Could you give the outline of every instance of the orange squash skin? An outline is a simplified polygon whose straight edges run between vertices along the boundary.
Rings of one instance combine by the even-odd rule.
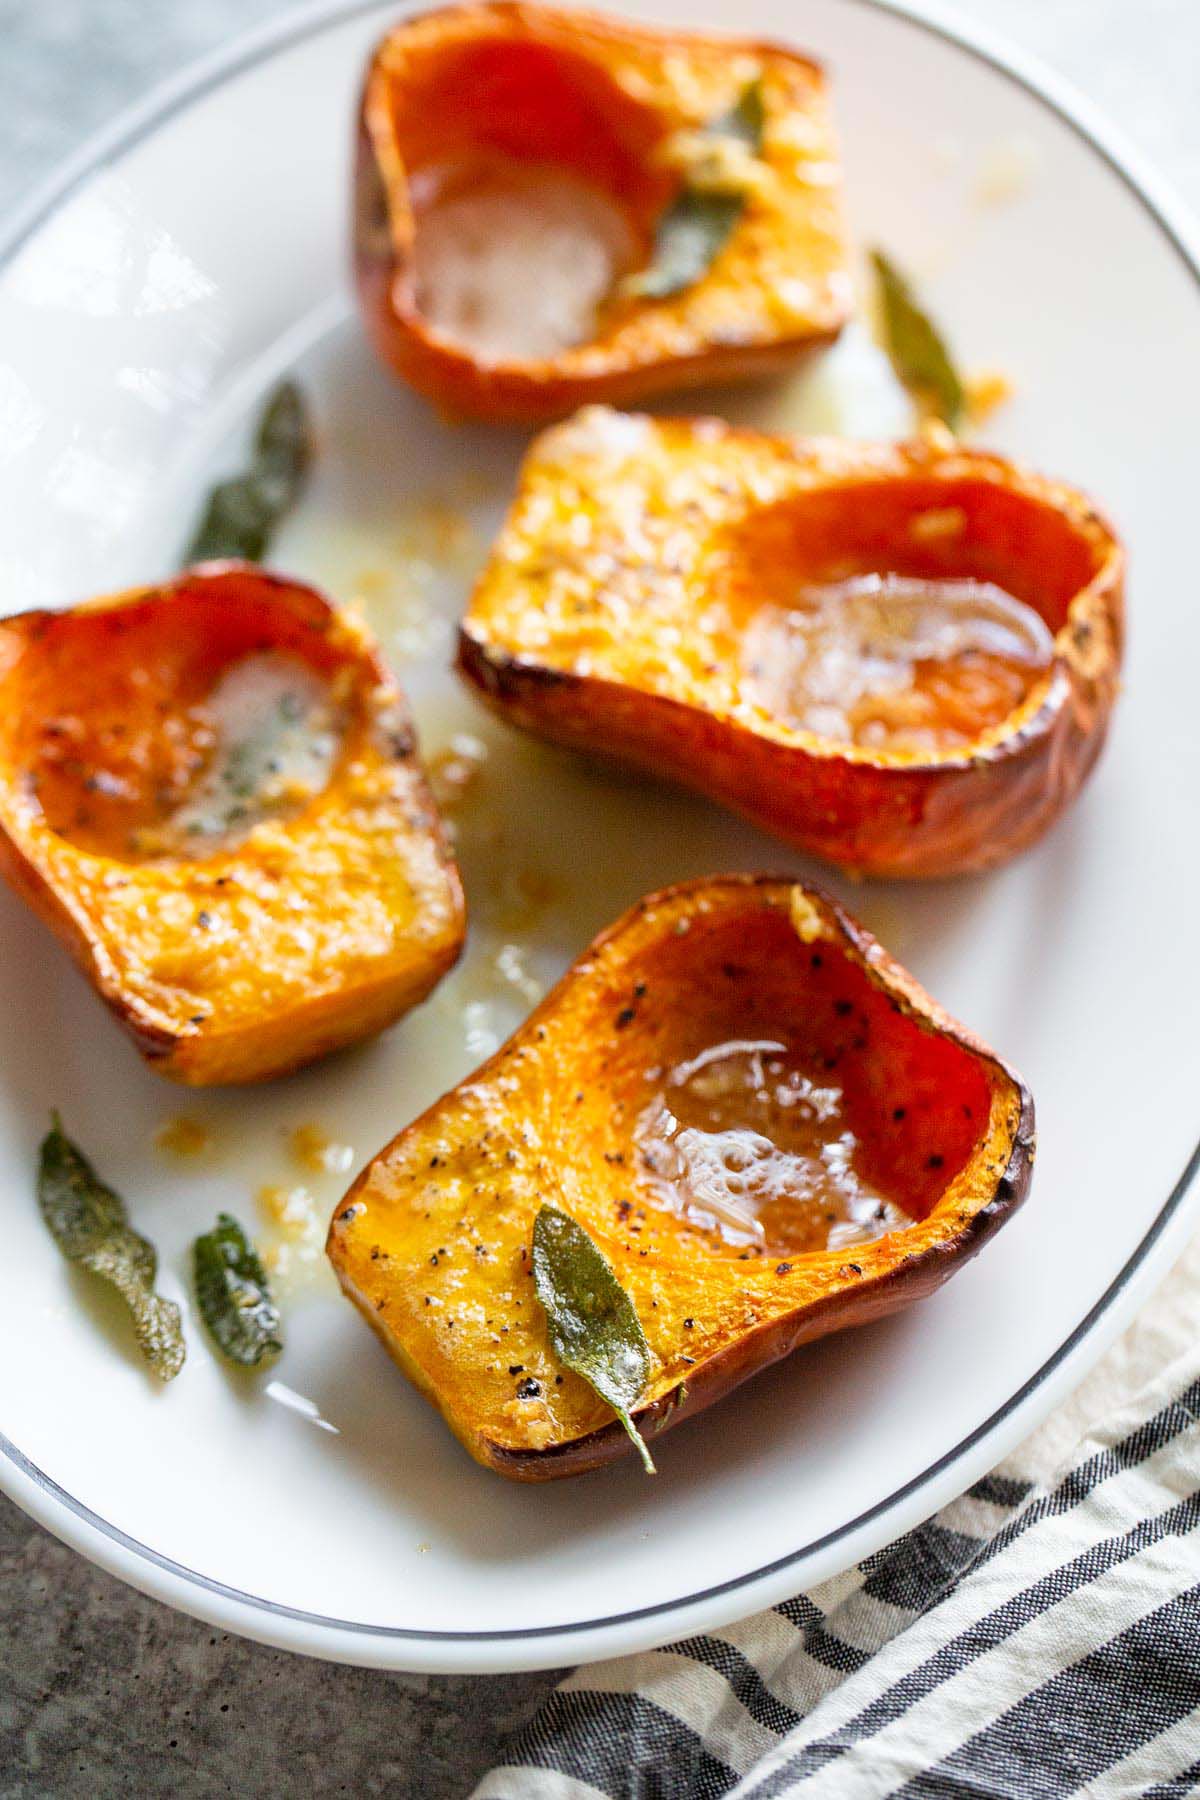
[[[1119,685],[1123,635],[1123,551],[1087,497],[1061,483],[947,439],[893,446],[771,437],[710,420],[655,420],[595,408],[542,435],[527,455],[516,500],[460,631],[459,670],[493,708],[524,729],[578,749],[605,754],[696,789],[805,850],[857,873],[906,877],[944,876],[999,865],[1040,838],[1077,793],[1102,748]],[[1054,658],[1017,710],[966,749],[931,755],[843,746],[787,724],[746,695],[738,674],[739,635],[761,600],[794,595],[801,582],[869,572],[980,579],[997,583],[1038,610],[1054,635]]]
[[[779,47],[692,33],[666,33],[588,13],[485,0],[441,9],[403,21],[378,46],[366,74],[359,115],[355,193],[355,269],[363,320],[380,358],[446,415],[498,422],[538,422],[562,416],[586,401],[625,403],[698,384],[768,374],[836,336],[850,312],[851,294],[837,167],[820,69],[808,59]],[[677,179],[655,163],[655,153],[672,133],[699,128],[734,104],[749,72],[761,71],[766,119],[763,156],[769,183],[747,201],[742,219],[702,280],[664,301],[614,300],[604,310],[595,339],[541,360],[484,361],[428,325],[415,305],[410,263],[415,228],[409,178],[425,164],[483,148],[572,168],[615,194],[647,256],[657,218],[671,198]]]
[[[175,1080],[198,1085],[265,1080],[383,1028],[424,997],[460,953],[465,927],[461,887],[416,752],[406,705],[369,638],[312,589],[239,562],[202,565],[159,587],[134,590],[57,613],[31,612],[0,620],[0,871],[54,931],[152,1067]],[[293,815],[258,822],[245,837],[194,857],[126,853],[122,792],[147,800],[184,736],[190,710],[227,662],[262,649],[291,652],[328,678],[343,698],[345,731],[329,784]]]
[[[594,1469],[629,1452],[629,1440],[588,1386],[556,1363],[530,1273],[529,1245],[536,1209],[547,1200],[568,1209],[598,1241],[637,1308],[657,1365],[635,1414],[642,1434],[653,1437],[719,1399],[752,1374],[816,1337],[879,1318],[929,1294],[983,1245],[1026,1197],[1034,1151],[1033,1101],[1019,1078],[971,1033],[953,1021],[833,900],[783,877],[723,876],[650,895],[597,939],[500,1052],[391,1142],[360,1175],[333,1216],[327,1249],[345,1292],[477,1460],[511,1478],[538,1482]],[[630,1124],[650,1069],[692,1056],[701,1045],[764,1034],[807,1041],[821,1068],[837,1067],[864,1155],[904,1193],[916,1223],[854,1248],[745,1259],[647,1199],[638,1187]],[[532,1377],[539,1393],[523,1399],[516,1386]]]

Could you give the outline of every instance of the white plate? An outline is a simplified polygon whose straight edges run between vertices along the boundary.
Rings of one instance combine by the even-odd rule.
[[[312,1654],[409,1669],[500,1670],[600,1657],[718,1626],[838,1570],[912,1525],[990,1466],[1077,1380],[1165,1270],[1195,1215],[1197,965],[1191,935],[1198,869],[1200,607],[1195,604],[1195,421],[1200,415],[1200,285],[1178,224],[1076,109],[1003,59],[903,13],[845,0],[747,0],[740,25],[815,49],[833,68],[855,230],[913,268],[969,367],[998,363],[1018,388],[991,440],[1095,491],[1127,535],[1132,555],[1130,667],[1112,745],[1081,802],[1038,851],[994,878],[911,889],[831,883],[931,989],[1021,1067],[1037,1096],[1041,1150],[1032,1199],[1012,1225],[936,1299],[900,1319],[808,1349],[662,1443],[653,1483],[634,1464],[542,1490],[512,1486],[472,1465],[323,1275],[289,1305],[287,1349],[271,1385],[233,1379],[214,1361],[185,1294],[185,1247],[222,1205],[252,1220],[258,1183],[302,1180],[283,1147],[287,1127],[316,1119],[364,1159],[518,1020],[528,1001],[494,963],[505,940],[529,945],[528,973],[544,983],[611,917],[648,887],[716,868],[804,865],[702,803],[601,774],[484,721],[446,671],[452,623],[481,544],[503,510],[519,438],[482,429],[448,430],[371,363],[344,282],[351,105],[365,53],[396,7],[361,4],[301,15],[172,88],[79,162],[13,234],[0,271],[0,605],[60,604],[168,571],[214,466],[231,459],[256,398],[279,370],[298,368],[320,412],[325,448],[311,500],[277,546],[280,565],[369,599],[411,689],[427,750],[468,728],[492,745],[480,819],[464,830],[463,867],[475,925],[466,961],[422,1011],[376,1043],[265,1090],[188,1099],[146,1072],[41,928],[15,901],[0,895],[0,1169],[9,1205],[0,1289],[0,1482],[67,1542],[154,1595],[228,1628]],[[188,1315],[190,1358],[179,1381],[160,1392],[126,1352],[127,1338],[53,1251],[31,1200],[34,1149],[52,1103],[132,1205]],[[904,428],[908,410],[865,338],[855,335],[805,379],[714,403],[764,422],[884,433]],[[152,1146],[155,1125],[183,1111],[213,1123],[210,1160],[173,1164]],[[653,0],[656,14],[720,25],[721,0]],[[427,504],[448,496],[472,521],[458,531]],[[311,1183],[326,1215],[344,1178]],[[538,889],[522,914],[512,888],[522,871]]]

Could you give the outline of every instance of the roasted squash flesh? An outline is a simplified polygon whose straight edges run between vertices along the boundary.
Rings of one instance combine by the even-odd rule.
[[[548,1479],[597,1466],[628,1450],[628,1439],[587,1384],[556,1364],[530,1273],[531,1230],[545,1202],[569,1212],[597,1242],[636,1306],[657,1366],[635,1415],[644,1433],[656,1434],[810,1338],[881,1316],[931,1291],[978,1248],[1025,1196],[1033,1147],[1033,1103],[1015,1074],[951,1019],[832,900],[784,879],[727,876],[668,890],[644,901],[595,942],[508,1043],[476,1073],[405,1130],[365,1169],[335,1213],[327,1248],[345,1290],[476,1459],[520,1480]]]
[[[367,72],[361,108],[356,196],[356,265],[364,319],[381,358],[446,413],[496,420],[537,420],[560,416],[587,399],[629,400],[667,389],[763,372],[836,335],[850,307],[836,162],[819,68],[792,52],[753,43],[649,30],[621,21],[503,2],[448,7],[401,23],[378,47]],[[695,135],[734,106],[749,82],[762,100],[762,139],[734,226],[697,278],[670,296],[647,299],[621,280],[653,259],[657,225],[682,188]]]
[[[513,723],[577,748],[613,755],[700,790],[789,841],[856,872],[936,876],[998,864],[1041,836],[1077,791],[1101,749],[1118,686],[1122,638],[1122,549],[1084,495],[999,458],[942,440],[894,446],[773,438],[710,420],[654,420],[591,407],[534,442],[508,522],[474,594],[460,637],[459,669]]]
[[[58,934],[155,1068],[186,1083],[236,1082],[274,1075],[385,1026],[426,994],[459,953],[464,931],[461,888],[418,762],[405,704],[370,642],[313,590],[246,565],[213,563],[158,588],[137,590],[58,613],[26,613],[0,621],[0,861],[10,882]]]

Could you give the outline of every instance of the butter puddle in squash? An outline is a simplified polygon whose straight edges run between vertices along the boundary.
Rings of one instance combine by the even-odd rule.
[[[850,313],[851,288],[840,202],[840,176],[821,69],[808,58],[785,49],[693,32],[662,32],[583,11],[500,3],[447,6],[400,22],[378,46],[367,68],[359,120],[355,202],[356,275],[363,322],[382,361],[447,415],[513,422],[558,418],[585,400],[628,401],[673,388],[756,376],[790,366],[814,347],[832,342]]]
[[[1071,801],[1099,756],[1118,691],[1123,632],[1123,550],[1101,517],[1078,490],[942,435],[900,445],[776,437],[712,419],[652,419],[591,406],[541,436],[527,453],[515,502],[461,627],[457,666],[474,689],[510,723],[574,748],[619,759],[707,794],[795,845],[858,873],[905,877],[947,875],[995,866],[1035,842]]]
[[[424,997],[458,956],[465,930],[461,885],[419,762],[405,702],[368,636],[312,589],[241,562],[203,564],[158,587],[135,590],[57,613],[25,613],[0,622],[0,870],[61,939],[156,1070],[193,1085],[266,1079],[384,1028]]]
[[[587,1231],[630,1298],[649,1344],[651,1372],[632,1414],[640,1434],[650,1439],[806,1341],[877,1318],[931,1292],[984,1243],[1026,1195],[1033,1154],[1033,1100],[996,1054],[955,1023],[834,901],[785,879],[726,875],[651,895],[597,939],[508,1042],[488,1062],[405,1130],[369,1164],[335,1212],[327,1249],[342,1284],[400,1364],[479,1461],[519,1480],[551,1479],[598,1467],[631,1448],[625,1431],[587,1383],[555,1360],[533,1283],[533,1223],[543,1205],[558,1207]]]

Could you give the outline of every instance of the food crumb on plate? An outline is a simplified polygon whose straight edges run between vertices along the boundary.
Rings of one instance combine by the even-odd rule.
[[[986,152],[981,162],[975,186],[975,197],[978,203],[986,206],[1007,204],[1020,197],[1028,187],[1037,167],[1037,152],[1030,141],[1019,136],[998,141]]]
[[[160,1123],[153,1136],[156,1148],[170,1156],[181,1159],[197,1158],[212,1147],[213,1134],[210,1127],[202,1121],[187,1115],[181,1115]]]
[[[327,1213],[306,1186],[267,1182],[256,1191],[257,1206],[269,1229],[256,1245],[277,1298],[311,1285],[321,1271],[327,1269],[324,1248]]]
[[[346,1172],[352,1165],[354,1155],[353,1146],[333,1140],[321,1126],[310,1122],[293,1127],[288,1134],[289,1151],[294,1161],[307,1171],[314,1174]]]

